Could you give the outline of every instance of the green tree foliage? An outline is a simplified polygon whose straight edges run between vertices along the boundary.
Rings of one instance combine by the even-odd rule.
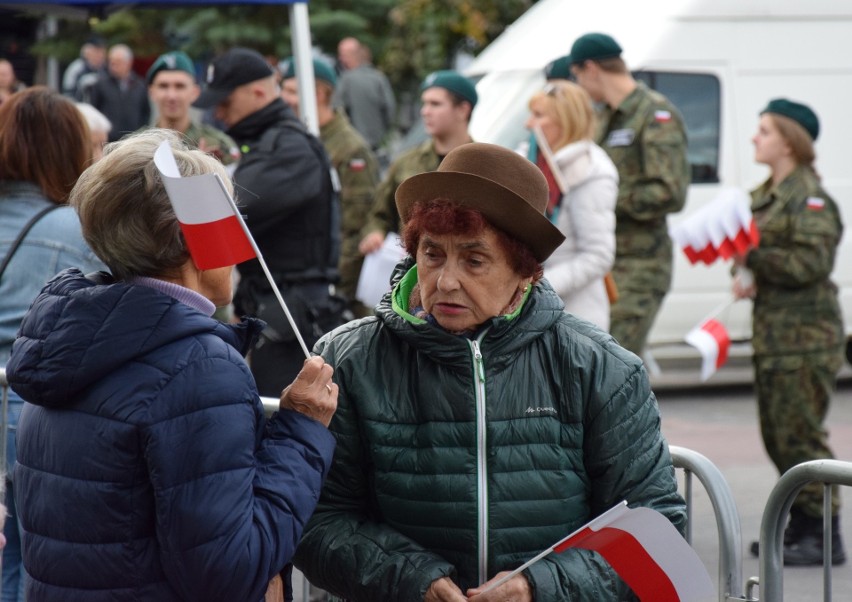
[[[371,48],[376,63],[399,89],[414,87],[429,71],[450,67],[457,52],[461,50],[476,54],[528,8],[535,0],[312,0],[308,4],[313,44],[327,54],[334,57],[338,40],[353,35]],[[58,36],[41,42],[34,49],[38,54],[56,56],[65,62],[73,60],[86,37],[94,32],[104,37],[108,43],[126,42],[139,57],[152,58],[166,50],[177,49],[185,50],[196,59],[205,60],[233,46],[242,45],[254,48],[268,56],[282,58],[292,53],[288,9],[285,5],[235,5],[164,9],[129,8],[108,13],[87,23],[77,21],[61,22]]]

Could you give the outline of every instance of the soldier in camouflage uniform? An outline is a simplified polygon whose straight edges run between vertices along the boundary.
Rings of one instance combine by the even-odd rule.
[[[239,158],[239,151],[235,142],[223,132],[210,125],[192,120],[190,109],[191,105],[200,94],[200,88],[196,81],[194,64],[186,53],[178,51],[164,53],[153,63],[146,75],[149,97],[157,109],[157,120],[153,126],[174,130],[183,134],[191,143],[200,149],[213,155],[226,165],[235,163]]]
[[[358,250],[362,230],[372,205],[379,178],[379,168],[377,159],[362,135],[356,131],[343,111],[333,109],[332,98],[337,79],[333,69],[322,61],[313,60],[314,69],[320,138],[340,179],[341,221],[341,244],[339,266],[340,280],[336,290],[346,298],[355,317],[363,317],[372,313],[371,309],[358,302],[355,298],[363,257]],[[294,60],[286,60],[282,66],[282,98],[299,114],[298,84]]]
[[[836,286],[829,280],[843,228],[837,204],[823,189],[813,168],[814,152],[813,143],[819,132],[819,120],[809,107],[782,98],[771,101],[761,115],[759,129],[754,138],[756,161],[770,166],[771,177],[752,193],[752,210],[760,235],[759,245],[738,261],[733,293],[739,298],[753,297],[753,336],[755,380],[762,437],[768,454],[781,474],[800,462],[833,457],[823,425],[842,358],[844,333]],[[794,565],[822,564],[822,483],[808,484],[794,502],[784,540],[784,563]],[[832,488],[833,564],[846,561],[839,529],[839,495],[836,487]]]
[[[430,136],[428,140],[403,154],[391,164],[385,177],[379,187],[367,222],[362,230],[363,238],[359,246],[361,253],[365,255],[376,251],[381,247],[387,232],[399,232],[400,225],[395,202],[395,193],[398,185],[411,176],[436,170],[445,155],[456,147],[472,141],[468,131],[470,117],[478,99],[475,87],[468,79],[454,71],[437,71],[426,77],[421,85],[421,113],[426,131]]]
[[[671,239],[668,234],[667,215],[683,208],[690,179],[685,125],[677,109],[663,96],[632,77],[621,57],[622,48],[608,34],[592,33],[578,38],[572,46],[570,60],[577,83],[587,90],[594,100],[605,105],[599,117],[599,128],[596,141],[609,155],[619,171],[619,189],[616,207],[616,255],[612,273],[618,289],[619,298],[611,307],[611,332],[621,345],[641,356],[649,332],[663,300],[671,285],[673,256]]]

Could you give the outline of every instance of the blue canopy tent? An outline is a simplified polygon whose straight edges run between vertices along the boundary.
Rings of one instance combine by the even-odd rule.
[[[106,0],[28,0],[26,4],[10,5],[6,6],[30,10],[35,9],[34,5],[41,5],[43,12],[50,13],[51,9],[61,11],[69,8],[93,12],[106,12],[130,7],[161,8],[172,8],[180,6],[207,6],[221,4],[245,4],[288,5],[292,37],[293,55],[298,76],[301,116],[311,132],[318,134],[319,130],[315,91],[315,81],[311,53],[311,40],[308,13],[308,0],[176,0],[170,1]]]

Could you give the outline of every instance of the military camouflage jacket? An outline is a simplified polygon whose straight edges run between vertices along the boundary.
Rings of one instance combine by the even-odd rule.
[[[829,280],[843,228],[838,208],[834,201],[822,188],[814,172],[806,167],[800,167],[776,186],[769,180],[752,192],[752,209],[760,234],[759,246],[747,254],[746,265],[753,271],[757,290],[753,312],[753,343],[757,355],[810,352],[837,348],[843,340],[842,316],[838,302],[836,286]]]
[[[205,124],[197,123],[193,121],[187,130],[184,134],[193,144],[201,148],[205,151],[213,155],[224,164],[227,165],[234,163],[239,159],[240,154],[236,143],[226,134],[220,130],[212,126]]]
[[[364,236],[376,230],[385,234],[389,232],[399,232],[400,224],[395,202],[395,192],[399,185],[409,177],[422,173],[435,171],[440,164],[441,159],[435,151],[433,140],[429,138],[418,146],[405,152],[391,164],[385,177],[378,188],[372,210],[362,233]]]
[[[636,89],[615,109],[606,107],[599,116],[598,144],[608,153],[618,169],[620,182],[616,208],[616,262],[622,257],[636,257],[657,258],[670,268],[671,260],[671,243],[668,236],[666,214],[679,211],[683,207],[690,178],[685,127],[681,116],[675,107],[663,96],[639,82]]]
[[[364,138],[356,131],[342,111],[336,111],[335,116],[320,129],[320,138],[327,151],[340,179],[341,223],[340,282],[337,289],[349,298],[353,298],[363,258],[358,251],[361,232],[373,203],[374,195],[379,179],[379,168],[377,160]]]

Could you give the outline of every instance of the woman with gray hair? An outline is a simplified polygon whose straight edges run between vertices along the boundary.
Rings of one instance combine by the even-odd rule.
[[[24,533],[24,563],[31,577],[28,598],[46,602],[100,599],[260,601],[270,580],[287,566],[315,503],[333,455],[334,440],[326,427],[336,407],[337,387],[331,383],[332,368],[319,357],[308,360],[294,382],[281,393],[280,411],[267,421],[254,381],[243,357],[264,324],[249,318],[238,324],[224,324],[211,317],[215,307],[231,301],[231,266],[203,271],[194,265],[153,158],[159,143],[168,139],[183,177],[217,172],[230,187],[223,165],[199,150],[188,150],[172,131],[152,129],[107,146],[104,158],[85,171],[71,193],[87,242],[112,272],[86,275],[70,268],[49,281],[25,318],[6,371],[10,383],[26,401],[18,433],[17,497]]]
[[[92,151],[92,162],[96,162],[103,157],[103,149],[108,141],[108,136],[112,128],[112,124],[106,116],[90,104],[81,102],[75,104],[82,114],[87,123],[90,132]]]

